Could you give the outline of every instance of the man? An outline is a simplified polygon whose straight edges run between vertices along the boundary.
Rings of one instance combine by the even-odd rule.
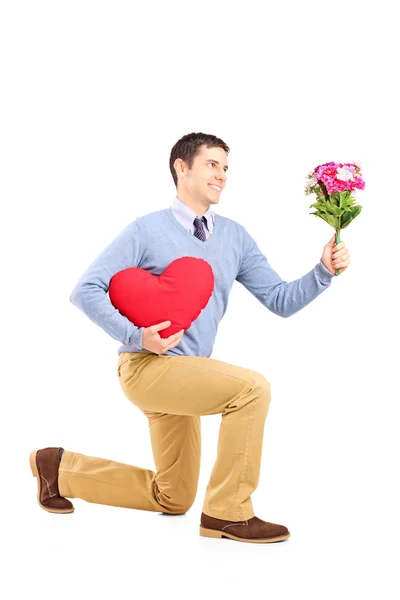
[[[148,419],[156,472],[109,460],[87,456],[60,448],[45,448],[31,453],[30,460],[33,473],[38,479],[38,501],[41,507],[51,512],[66,513],[75,510],[68,498],[78,497],[91,502],[173,514],[185,514],[192,505],[196,495],[200,465],[200,416],[222,414],[217,458],[207,487],[200,524],[200,535],[217,538],[228,537],[242,542],[265,543],[285,540],[291,535],[285,526],[264,521],[254,515],[251,494],[258,486],[264,428],[270,401],[270,384],[259,372],[210,359],[218,326],[226,310],[230,290],[235,280],[240,282],[266,307],[279,316],[288,317],[306,306],[329,286],[337,268],[343,271],[349,266],[348,251],[343,241],[334,247],[335,235],[325,246],[320,260],[310,272],[294,282],[284,282],[273,269],[243,226],[212,211],[227,183],[229,147],[219,138],[201,133],[191,133],[180,139],[171,150],[170,169],[178,192],[171,207],[139,217],[124,229],[83,274],[72,292],[70,301],[120,343],[117,373],[121,388],[130,401],[140,408]],[[115,309],[107,297],[110,281],[115,273],[131,267],[139,267],[159,276],[172,261],[183,256],[193,256],[207,261],[213,270],[215,286],[209,302],[189,328],[164,339],[158,333],[170,325],[169,321],[142,328],[137,327]]]

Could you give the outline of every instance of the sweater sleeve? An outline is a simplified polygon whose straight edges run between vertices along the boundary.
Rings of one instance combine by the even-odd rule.
[[[94,261],[87,269],[76,284],[70,296],[70,301],[112,337],[124,344],[135,346],[138,351],[142,349],[143,333],[144,328],[139,328],[119,312],[112,304],[107,295],[112,276],[118,272],[125,269],[138,266],[142,255],[142,247],[139,227],[135,221],[126,227]]]
[[[312,270],[297,280],[290,282],[285,281],[271,268],[266,257],[259,249],[254,239],[244,229],[243,254],[236,280],[246,287],[264,306],[277,315],[286,318],[294,314],[306,306],[320,294],[329,287],[334,276],[324,265],[321,259]]]

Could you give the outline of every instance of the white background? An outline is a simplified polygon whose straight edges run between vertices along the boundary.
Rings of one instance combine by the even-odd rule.
[[[398,238],[399,224],[398,163],[399,155],[398,30],[393,3],[332,2],[151,2],[21,2],[3,1],[0,14],[1,94],[1,157],[2,365],[1,390],[2,548],[7,551],[6,573],[1,582],[6,599],[22,598],[209,597],[333,598],[398,598],[400,591],[395,569],[399,564],[398,421]],[[116,376],[118,343],[69,303],[69,295],[83,271],[129,222],[141,215],[170,206],[176,194],[168,163],[171,147],[184,134],[198,131],[218,135],[230,146],[228,185],[214,211],[244,224],[281,277],[289,282],[307,273],[317,263],[334,229],[310,215],[313,198],[303,195],[307,171],[324,162],[361,160],[367,189],[356,196],[363,212],[341,233],[350,251],[351,264],[319,298],[287,320],[270,313],[238,283],[234,284],[226,314],[220,326],[212,357],[259,371],[271,382],[272,400],[266,426],[260,484],[252,499],[258,517],[288,526],[292,536],[284,543],[260,545],[200,538],[198,528],[204,493],[215,457],[220,416],[202,418],[202,465],[197,501],[185,516],[172,517],[74,500],[75,514],[63,516],[40,511],[27,457],[32,450],[52,445],[153,469],[146,418],[123,395]]]

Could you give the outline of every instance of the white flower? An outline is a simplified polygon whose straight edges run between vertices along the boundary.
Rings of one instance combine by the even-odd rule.
[[[348,169],[344,167],[343,168],[339,167],[337,170],[337,173],[336,178],[343,181],[348,181],[353,179],[353,173]]]

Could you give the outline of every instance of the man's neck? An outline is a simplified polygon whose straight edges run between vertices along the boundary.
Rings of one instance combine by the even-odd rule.
[[[177,198],[192,210],[199,216],[203,216],[207,211],[209,209],[209,205],[203,206],[205,205],[197,201],[192,198],[188,197],[188,195],[184,193],[180,192],[179,195],[177,192]]]

